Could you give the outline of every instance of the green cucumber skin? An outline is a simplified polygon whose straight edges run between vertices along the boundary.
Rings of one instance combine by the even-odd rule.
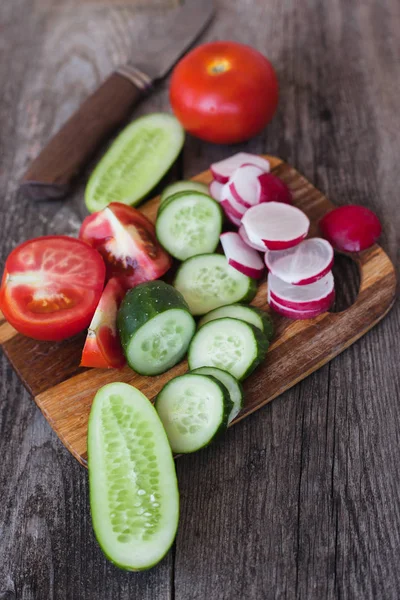
[[[213,371],[221,372],[233,378],[238,388],[239,392],[241,396],[240,403],[240,412],[243,408],[244,404],[244,391],[241,382],[228,372],[216,367],[199,367],[189,373],[196,374],[206,375],[214,377],[220,381],[224,385],[222,381],[217,376],[210,373],[204,372],[209,369]],[[229,416],[228,418],[228,427],[229,425]],[[232,400],[232,404],[234,407],[234,403]],[[236,415],[233,420],[236,420]],[[227,387],[228,391],[229,393],[229,389]]]
[[[223,418],[220,425],[209,442],[200,447],[190,452],[185,452],[185,454],[191,454],[205,448],[218,439],[226,432],[228,425],[228,418],[233,406],[228,389],[220,381],[214,377],[209,375],[202,375],[189,372],[168,381],[157,396],[155,402],[155,408],[157,411],[157,401],[161,393],[168,388],[169,384],[176,379],[179,379],[187,376],[187,375],[199,377],[206,377],[214,382],[220,388],[223,395],[224,403],[224,411]]]
[[[212,201],[218,207],[221,219],[221,227],[224,220],[224,214],[220,206],[212,197],[205,193],[199,191],[191,190],[183,191],[177,192],[166,198],[163,203],[159,205],[158,211],[158,215],[160,215],[170,203],[179,198],[187,196],[188,194],[207,198],[207,200]]]
[[[190,314],[189,308],[182,295],[176,289],[162,281],[159,280],[143,283],[128,291],[121,304],[117,317],[117,325],[121,343],[124,353],[127,353],[127,348],[132,337],[137,331],[154,317],[169,309],[180,309],[184,310]]]
[[[173,191],[171,194],[169,191],[172,187],[174,190],[178,183],[180,188],[180,192],[185,191],[198,191],[207,195],[209,195],[208,190],[208,186],[200,182],[195,181],[191,180],[182,180],[169,185],[165,188],[160,197],[160,207],[170,196],[180,193]],[[188,185],[187,190],[183,187],[186,183]],[[193,187],[195,183],[196,187]]]
[[[175,471],[175,476],[173,493],[176,494],[177,504],[177,513],[178,517],[176,522],[175,535],[170,546],[166,550],[165,552],[157,561],[142,568],[133,569],[129,566],[120,564],[112,559],[102,542],[97,535],[97,531],[93,528],[96,539],[103,553],[110,562],[121,570],[132,572],[137,572],[146,571],[152,568],[161,562],[169,552],[174,542],[178,528],[179,523],[180,501],[180,497],[177,478]],[[96,393],[92,405],[88,421],[88,464],[89,482],[90,480],[90,473],[92,468],[91,453],[90,448],[91,430],[95,428],[95,423]],[[114,382],[113,383],[107,384],[98,390],[99,391],[109,387],[120,386],[124,386],[131,387],[127,383]],[[89,499],[91,511],[93,506],[95,505],[94,492],[91,486],[89,484]],[[172,463],[174,464],[174,459],[167,437],[166,451],[170,454]],[[158,414],[151,402],[149,401],[158,419],[159,419]]]
[[[230,305],[225,305],[228,307],[242,307],[251,310],[259,316],[262,322],[262,331],[266,336],[269,342],[272,340],[274,332],[273,322],[271,316],[267,312],[260,309],[254,306],[242,303],[237,303]],[[207,313],[199,320],[198,324],[198,328],[202,327],[205,323],[204,321],[208,315],[219,310],[225,307],[220,307]],[[245,320],[229,315],[225,315],[225,317],[233,318],[237,318],[239,320]],[[220,316],[222,317],[217,318],[224,318],[224,316]]]

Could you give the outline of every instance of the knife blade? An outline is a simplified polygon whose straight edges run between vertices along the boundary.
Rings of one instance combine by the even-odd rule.
[[[33,200],[44,200],[59,199],[67,195],[75,178],[86,165],[100,145],[120,126],[127,120],[134,106],[143,96],[151,91],[153,84],[166,77],[175,64],[203,32],[210,22],[214,14],[213,0],[187,0],[183,6],[172,11],[168,19],[163,22],[163,37],[156,37],[138,59],[116,69],[80,107],[50,140],[29,167],[20,184],[20,190],[23,195]]]

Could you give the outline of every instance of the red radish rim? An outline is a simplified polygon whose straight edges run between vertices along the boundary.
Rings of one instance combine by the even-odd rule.
[[[240,204],[246,208],[249,208],[259,203],[261,192],[261,186],[259,180],[259,176],[265,172],[258,166],[253,164],[245,163],[235,170],[229,180],[229,189],[234,199]],[[250,184],[253,180],[256,190],[251,189],[246,191],[254,195],[254,201],[252,202],[246,199],[239,189],[239,184],[243,187],[243,176]],[[242,178],[239,182],[237,179],[241,176]],[[256,172],[253,172],[255,168]]]
[[[265,172],[270,172],[270,164],[268,160],[258,155],[244,152],[240,152],[227,158],[212,164],[211,163],[210,169],[214,179],[220,183],[227,183],[233,172],[239,167],[244,164],[255,164],[255,166],[259,166]],[[233,163],[232,168],[228,165]]]
[[[257,251],[247,246],[237,232],[226,232],[220,235],[221,244],[225,255],[230,265],[242,273],[257,280],[262,277],[265,269],[262,259]]]
[[[293,320],[305,320],[315,318],[328,311],[323,310],[299,311],[283,307],[269,296],[268,301],[271,308],[280,315]]]
[[[258,246],[257,244],[252,242],[248,236],[245,229],[243,225],[241,224],[239,228],[238,233],[242,239],[249,247],[254,249],[260,252],[265,252],[265,245],[260,243]]]
[[[301,312],[305,311],[309,311],[318,310],[327,311],[332,305],[335,298],[335,290],[333,289],[327,296],[320,300],[311,301],[307,302],[301,302],[297,303],[293,301],[288,301],[284,300],[278,296],[270,289],[270,298],[282,307]]]
[[[306,238],[308,232],[303,235],[297,238],[290,240],[284,241],[280,241],[262,240],[265,246],[269,250],[284,250],[298,245],[302,241]]]
[[[223,208],[226,213],[241,221],[241,220],[243,216],[240,212],[238,212],[236,208],[233,207],[228,199],[220,200],[220,204]]]
[[[263,274],[262,270],[260,274],[260,271],[251,267],[244,266],[233,259],[228,259],[228,264],[243,274],[249,277],[254,279],[258,279],[262,278]]]
[[[324,277],[331,270],[334,260],[334,252],[332,247],[328,241],[321,238],[311,238],[300,242],[300,244],[296,245],[297,251],[287,253],[283,250],[278,256],[277,251],[268,250],[265,254],[265,263],[270,272],[282,280],[293,285],[307,285],[315,282]],[[299,255],[301,248],[315,244],[315,241],[327,251],[327,257],[328,261],[323,269],[312,274],[307,277],[293,276],[293,268],[290,262],[291,260],[298,269],[300,260]],[[279,263],[280,260],[282,262],[279,269]],[[282,264],[286,261],[286,267]]]
[[[278,177],[272,173],[264,172],[259,176],[260,188],[260,203],[267,202],[275,201],[286,204],[293,205],[293,195],[290,189],[285,182]],[[268,186],[270,186],[271,179],[272,177],[273,187],[275,187],[275,195],[277,192],[277,187],[279,188],[279,192],[280,198],[275,200],[268,199],[268,191],[267,193]],[[282,194],[283,192],[286,198],[282,199]],[[265,183],[265,179],[267,179],[267,183]]]
[[[331,271],[323,278],[312,284],[305,286],[295,286],[280,279],[271,273],[268,276],[268,287],[269,293],[274,300],[282,306],[296,310],[312,310],[327,306],[328,309],[331,304],[329,301],[334,291],[334,279]]]

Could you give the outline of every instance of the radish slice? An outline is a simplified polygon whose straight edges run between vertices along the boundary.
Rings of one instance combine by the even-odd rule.
[[[260,167],[265,172],[269,172],[270,168],[270,165],[268,161],[260,156],[244,152],[240,152],[228,158],[213,164],[212,164],[210,168],[213,175],[214,179],[221,183],[226,183],[237,168],[238,168],[244,164],[251,164]]]
[[[346,205],[333,210],[323,217],[319,222],[319,226],[323,236],[338,250],[352,252],[359,252],[373,245],[378,239],[382,230],[381,224],[377,216],[371,211],[364,207],[356,205]]]
[[[237,227],[240,227],[241,223],[241,219],[240,219],[236,217],[226,209],[224,209],[225,214],[229,221]]]
[[[243,215],[243,214],[238,211],[237,210],[230,202],[229,200],[225,199],[220,202],[220,204],[224,210],[224,211],[228,216],[228,214],[234,217],[240,222]]]
[[[285,250],[277,250],[279,251],[268,250],[265,255],[265,262],[269,271],[287,283],[301,286],[315,282],[325,276],[331,269],[333,263],[334,257],[333,249],[329,242],[320,238],[312,238],[303,241],[296,246]]]
[[[221,234],[220,239],[222,247],[229,264],[234,268],[245,275],[255,279],[261,278],[265,268],[262,260],[257,251],[248,247],[239,235],[234,232],[228,232]]]
[[[314,318],[327,311],[320,309],[308,310],[295,310],[285,307],[281,305],[271,298],[269,296],[268,301],[271,308],[276,312],[282,316],[295,320],[304,320]]]
[[[238,232],[238,233],[247,246],[261,252],[265,252],[265,245],[261,242],[258,244],[253,243],[249,238],[243,226],[244,225],[240,225]]]
[[[233,196],[229,188],[229,184],[225,184],[222,189],[222,194],[220,204],[224,208],[225,212],[230,214],[240,221],[246,211],[245,207],[237,202]]]
[[[215,180],[213,180],[209,185],[209,193],[212,198],[218,202],[222,201],[222,191],[224,186],[220,183]]]
[[[282,250],[296,245],[302,241],[306,236],[309,230],[310,222],[307,216],[299,209],[293,206],[276,202],[269,202],[256,205],[247,210],[242,220],[245,229],[248,236],[253,243],[258,244],[261,239],[267,248],[271,250]]]
[[[260,190],[260,198],[259,202],[279,202],[287,204],[293,204],[292,193],[286,184],[280,179],[271,173],[264,173],[259,176]]]
[[[271,273],[268,276],[268,287],[270,298],[284,307],[295,310],[323,310],[325,311],[329,309],[334,299],[334,281],[332,273],[330,271],[327,275],[315,282],[304,286],[297,286],[283,281]]]
[[[259,179],[263,174],[262,168],[252,165],[246,164],[235,170],[228,183],[230,192],[237,202],[246,208],[249,208],[259,203],[261,195],[261,187]]]

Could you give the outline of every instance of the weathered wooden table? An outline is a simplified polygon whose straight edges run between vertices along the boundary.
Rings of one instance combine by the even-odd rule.
[[[275,401],[231,430],[219,444],[177,462],[182,508],[181,523],[175,547],[158,567],[141,574],[124,573],[106,561],[95,541],[89,515],[87,473],[65,450],[2,356],[0,422],[0,600],[240,600],[305,599],[398,600],[400,596],[400,340],[400,312],[398,303],[386,319],[346,352]],[[382,244],[395,262],[399,258],[400,54],[400,4],[395,0],[330,0],[218,0],[218,15],[203,39],[232,39],[252,44],[271,58],[277,69],[281,85],[280,111],[265,133],[240,147],[249,151],[274,153],[292,163],[336,203],[361,203],[375,210],[384,224]],[[82,198],[85,176],[69,201],[37,205],[16,197],[17,182],[40,147],[97,84],[136,47],[147,42],[163,28],[154,24],[160,6],[177,4],[177,0],[142,0],[146,10],[135,11],[134,0],[13,0],[0,6],[0,100],[1,266],[10,249],[27,238],[54,232],[75,234],[85,213]],[[209,145],[189,137],[182,157],[171,177],[189,177],[235,149]],[[167,83],[141,105],[136,114],[168,109]],[[340,303],[355,295],[354,284],[340,293]]]

